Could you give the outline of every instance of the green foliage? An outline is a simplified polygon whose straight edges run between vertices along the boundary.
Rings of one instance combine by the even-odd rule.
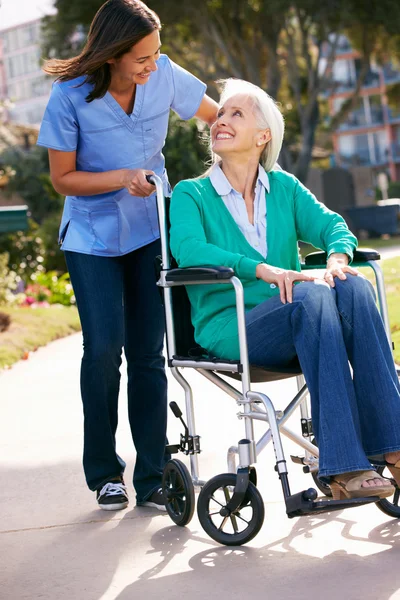
[[[189,0],[180,3],[174,0],[151,0],[151,8],[158,13],[163,24],[162,38],[164,50],[177,62],[207,83],[209,92],[214,98],[216,93],[215,81],[221,78],[234,77],[245,79],[265,89],[282,104],[288,125],[285,150],[286,166],[302,180],[306,179],[319,120],[323,117],[324,94],[329,94],[334,86],[331,64],[322,72],[321,55],[333,61],[335,51],[334,34],[345,33],[361,54],[361,63],[356,90],[353,95],[356,100],[372,59],[383,61],[400,48],[400,4],[398,0],[381,0],[377,2],[361,2],[357,0],[331,0],[324,2],[317,0]],[[71,35],[79,24],[81,33],[86,35],[89,23],[103,0],[90,0],[84,3],[79,0],[56,0],[58,15],[49,18],[46,25],[47,52],[62,57],[77,54],[85,36],[75,46]],[[170,161],[169,170],[177,168],[172,178],[179,178],[179,167]],[[346,116],[346,110],[339,114],[342,121]],[[345,110],[351,108],[351,101]]]
[[[42,240],[38,234],[38,225],[33,221],[29,219],[29,229],[26,231],[21,231],[14,233],[0,235],[0,248],[1,252],[7,252],[9,256],[9,261],[8,266],[13,271],[22,279],[26,282],[29,281],[31,275],[36,272],[44,270],[43,264],[46,251]]]
[[[43,51],[46,58],[50,57],[65,58],[78,54],[83,44],[91,22],[96,12],[104,2],[104,0],[86,0],[83,2],[80,0],[55,0],[54,6],[57,11],[55,15],[46,16],[43,20],[43,34],[44,44]]]
[[[185,122],[180,120],[175,113],[171,113],[168,137],[164,149],[164,153],[166,157],[166,165],[170,181],[172,186],[176,185],[180,180],[195,177],[205,171],[205,164],[209,155],[206,140],[202,141],[201,137],[206,138],[206,132],[200,134],[195,119]]]
[[[19,276],[15,272],[10,270],[8,266],[9,256],[7,252],[0,254],[0,305],[10,305],[17,304],[21,297],[16,293],[21,280]]]
[[[63,204],[63,198],[54,189],[50,180],[49,169],[48,154],[47,149],[40,147],[35,147],[27,152],[22,151],[18,148],[13,148],[6,151],[1,155],[1,163],[6,166],[12,169],[13,175],[10,179],[7,187],[7,193],[17,193],[25,201],[29,208],[32,217],[37,223],[41,223],[44,219],[56,213],[58,214]]]
[[[59,228],[62,214],[62,209],[57,215],[56,213],[44,220],[38,229],[37,234],[42,240],[45,248],[44,259],[42,265],[46,271],[53,270],[63,273],[66,271],[66,266],[64,253],[60,248],[58,241]]]
[[[37,298],[39,302],[45,300],[51,304],[61,304],[65,306],[69,306],[75,304],[75,297],[68,272],[61,275],[55,271],[49,271],[47,272],[34,274],[31,278],[35,285],[39,286],[38,291],[42,290],[45,297]],[[46,289],[49,293],[45,292]]]
[[[388,187],[388,198],[400,198],[400,181],[390,181]],[[376,200],[381,200],[382,198],[382,193],[380,189],[376,187]]]

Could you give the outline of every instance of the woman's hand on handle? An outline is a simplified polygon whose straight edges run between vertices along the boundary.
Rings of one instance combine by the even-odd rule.
[[[155,186],[149,183],[146,178],[146,175],[154,175],[154,172],[152,171],[140,169],[136,169],[132,170],[127,170],[126,174],[124,178],[124,186],[128,191],[131,195],[139,197],[147,197],[154,193]]]
[[[314,281],[317,277],[308,275],[304,273],[295,271],[282,269],[277,267],[271,266],[265,263],[260,263],[256,269],[256,277],[268,283],[273,283],[279,287],[280,294],[280,298],[283,304],[287,302],[292,303],[293,299],[293,284],[297,281]]]

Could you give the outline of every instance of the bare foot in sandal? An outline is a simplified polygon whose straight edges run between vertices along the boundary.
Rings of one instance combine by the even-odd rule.
[[[334,500],[339,500],[345,498],[355,498],[375,496],[382,498],[391,496],[394,492],[394,488],[389,480],[384,478],[371,469],[367,471],[355,472],[340,474],[332,477],[330,485],[332,492],[332,496]]]

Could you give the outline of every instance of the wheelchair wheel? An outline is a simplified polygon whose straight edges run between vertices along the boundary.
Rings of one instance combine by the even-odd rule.
[[[175,524],[179,526],[185,526],[190,522],[194,514],[195,500],[194,488],[190,474],[187,468],[180,460],[172,459],[167,462],[164,468],[162,481],[162,485],[167,512]]]
[[[243,505],[234,512],[227,516],[221,515],[221,511],[225,508],[232,496],[236,482],[236,474],[229,473],[216,476],[207,482],[202,489],[199,495],[197,506],[198,517],[205,532],[213,539],[219,543],[229,546],[234,546],[244,544],[251,540],[261,529],[264,519],[264,505],[261,495],[253,483],[249,482]]]
[[[387,515],[396,518],[400,518],[400,507],[399,503],[400,499],[400,491],[399,487],[396,482],[391,475],[390,471],[384,466],[377,467],[377,471],[379,474],[391,479],[392,483],[395,487],[395,492],[392,497],[379,500],[376,504],[379,509]]]
[[[312,472],[311,474],[315,484],[317,488],[321,491],[324,496],[328,497],[332,497],[332,494],[331,489],[329,485],[319,480],[318,476],[318,472]],[[315,438],[314,438],[310,441],[313,445],[317,446],[317,444]]]

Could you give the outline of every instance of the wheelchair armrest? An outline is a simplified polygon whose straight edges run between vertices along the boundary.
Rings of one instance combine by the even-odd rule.
[[[220,266],[204,266],[200,267],[192,267],[173,269],[168,270],[164,279],[168,282],[198,282],[214,280],[228,280],[235,276],[234,270],[228,267]]]
[[[369,261],[373,261],[380,260],[380,254],[376,250],[368,248],[359,248],[354,251],[353,263],[361,264]],[[305,258],[305,264],[308,268],[308,266],[325,266],[327,259],[327,253],[323,251],[318,251],[308,254]]]

